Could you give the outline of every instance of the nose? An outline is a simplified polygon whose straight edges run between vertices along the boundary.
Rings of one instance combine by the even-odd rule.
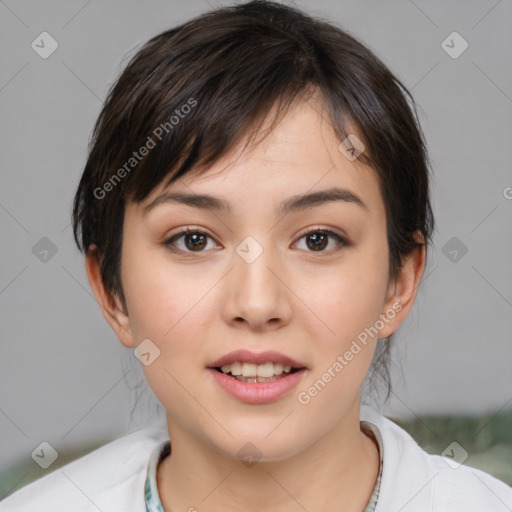
[[[279,262],[275,252],[270,248],[264,248],[260,255],[254,260],[240,256],[243,252],[233,254],[233,270],[229,272],[225,286],[226,293],[223,305],[223,315],[226,322],[234,327],[256,331],[267,331],[276,330],[289,323],[292,311],[290,302],[292,294],[286,284],[287,280],[283,267]]]

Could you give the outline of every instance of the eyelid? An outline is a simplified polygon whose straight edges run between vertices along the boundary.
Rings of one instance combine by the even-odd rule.
[[[328,227],[316,226],[306,228],[298,235],[298,239],[302,237],[311,233],[322,232],[332,235],[334,235],[344,240],[348,245],[348,238],[344,233],[340,233],[331,228]]]
[[[196,233],[204,234],[208,236],[213,239],[215,238],[204,228],[196,225],[192,225],[188,226],[183,226],[173,233],[165,236],[164,242],[172,239],[181,235]]]

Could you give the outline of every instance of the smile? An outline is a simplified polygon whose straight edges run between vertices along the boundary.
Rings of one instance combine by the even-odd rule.
[[[226,364],[219,368],[220,367],[214,368],[218,371],[224,374],[232,377],[238,381],[243,382],[255,383],[270,382],[283,378],[292,373],[298,370],[290,365],[284,365],[280,363],[267,362],[262,364],[258,364],[253,363],[237,361],[231,364]]]

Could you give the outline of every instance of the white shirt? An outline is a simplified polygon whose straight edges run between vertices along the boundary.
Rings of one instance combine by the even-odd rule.
[[[381,485],[375,512],[512,512],[512,488],[488,474],[470,467],[456,464],[452,459],[426,453],[405,431],[370,407],[362,406],[360,418],[376,427],[382,440],[383,452],[383,467]],[[139,512],[146,512],[144,489],[149,463],[153,455],[169,438],[166,429],[145,428],[120,438],[54,471],[10,495],[0,503],[1,512]]]

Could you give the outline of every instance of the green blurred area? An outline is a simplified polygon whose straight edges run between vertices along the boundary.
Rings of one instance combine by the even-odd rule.
[[[410,434],[428,453],[440,455],[451,443],[456,442],[460,444],[468,454],[468,458],[464,461],[465,465],[480,469],[512,486],[512,410],[475,418],[467,416],[423,416],[407,421],[390,418]],[[59,453],[59,458],[47,470],[43,470],[30,458],[0,474],[0,499],[27,485],[48,473],[98,448],[110,441],[104,441],[73,452]]]
[[[410,434],[425,451],[432,454],[441,454],[451,443],[456,442],[469,454],[463,464],[482,470],[512,486],[512,410],[495,414],[491,414],[479,417],[463,416],[423,416],[407,421],[390,418]]]

